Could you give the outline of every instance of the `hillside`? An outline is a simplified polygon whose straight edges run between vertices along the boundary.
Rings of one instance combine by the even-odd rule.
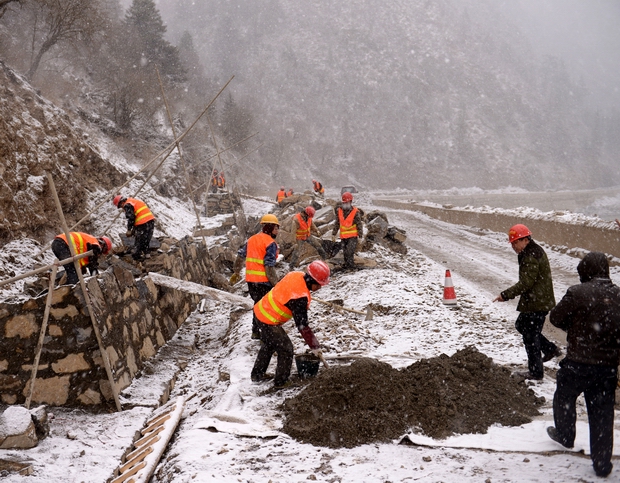
[[[59,228],[59,221],[49,215],[56,212],[53,198],[48,188],[45,171],[49,171],[54,178],[58,194],[67,220],[71,225],[88,213],[88,208],[95,193],[100,190],[109,190],[121,184],[125,179],[122,173],[92,147],[88,133],[82,129],[72,113],[65,112],[38,94],[25,79],[0,61],[0,172],[2,176],[0,194],[0,242],[21,237],[30,237],[42,240],[54,236]]]
[[[381,2],[356,0],[349,2],[286,2],[275,0],[228,2],[183,2],[179,9],[162,8],[172,29],[189,30],[196,39],[204,65],[211,65],[222,78],[233,72],[237,77],[233,92],[250,100],[257,110],[261,132],[268,142],[261,152],[263,163],[277,179],[300,181],[317,176],[333,184],[352,182],[370,187],[441,188],[472,186],[493,188],[512,185],[532,189],[586,188],[618,184],[620,176],[613,154],[617,146],[617,128],[610,117],[586,109],[587,88],[571,76],[561,58],[542,57],[494,1],[472,2],[458,0]]]

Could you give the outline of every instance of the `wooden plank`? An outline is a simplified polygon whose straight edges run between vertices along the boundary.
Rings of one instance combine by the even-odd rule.
[[[146,462],[143,461],[136,466],[135,466],[130,470],[126,473],[121,475],[114,479],[111,483],[123,483],[127,482],[128,478],[132,477],[134,475],[144,468],[146,467]]]
[[[133,451],[134,456],[129,460],[124,465],[120,467],[120,473],[123,473],[134,466],[142,461],[146,456],[154,451],[153,446],[149,446],[138,452]]]
[[[141,434],[146,435],[152,432],[156,429],[164,424],[171,416],[169,413],[168,415],[162,419],[161,419],[155,423],[142,430],[141,429]]]
[[[138,447],[147,444],[149,444],[151,439],[153,439],[156,435],[159,440],[159,437],[157,435],[165,429],[165,427],[161,426],[163,427],[159,428],[155,431],[144,437],[140,439],[134,443],[134,446]]]

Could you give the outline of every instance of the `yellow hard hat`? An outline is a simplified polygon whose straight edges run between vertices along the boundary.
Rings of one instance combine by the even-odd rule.
[[[260,223],[263,224],[274,224],[279,226],[279,222],[276,216],[272,214],[266,214],[261,218]]]

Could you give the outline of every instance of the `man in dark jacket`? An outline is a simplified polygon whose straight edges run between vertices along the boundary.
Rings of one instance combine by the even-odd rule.
[[[555,301],[550,266],[546,254],[542,248],[531,239],[531,231],[524,225],[516,224],[509,231],[509,240],[514,251],[518,254],[519,272],[519,281],[509,288],[501,292],[494,301],[503,302],[521,296],[516,310],[520,312],[514,327],[522,336],[528,359],[528,371],[516,374],[528,379],[542,380],[544,374],[543,363],[562,354],[560,349],[542,334],[542,330],[547,313],[555,306]]]
[[[567,332],[567,355],[560,363],[560,369],[557,374],[557,386],[553,402],[555,427],[548,427],[547,432],[552,439],[568,448],[573,448],[576,432],[576,399],[583,392],[587,408],[590,430],[590,441],[591,457],[596,475],[604,477],[609,475],[613,467],[611,460],[613,445],[615,390],[617,385],[617,369],[620,362],[620,288],[610,281],[608,260],[601,252],[589,252],[577,266],[581,284],[570,287],[560,302],[550,313],[550,320],[553,325]]]

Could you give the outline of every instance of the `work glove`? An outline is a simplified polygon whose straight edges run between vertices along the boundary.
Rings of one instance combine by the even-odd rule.
[[[321,359],[323,354],[322,355],[322,351],[319,347],[319,349],[315,349],[311,350],[311,353],[318,358]]]
[[[128,237],[132,237],[134,233],[133,230],[127,230],[126,235]]]
[[[240,275],[236,273],[233,273],[230,278],[229,281],[230,285],[234,285],[240,281]]]
[[[332,235],[331,240],[332,242],[336,242],[336,235]]]

